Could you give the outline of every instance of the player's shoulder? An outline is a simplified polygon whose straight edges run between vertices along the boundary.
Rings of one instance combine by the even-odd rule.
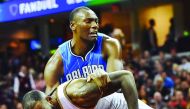
[[[109,55],[109,56],[113,54],[112,52],[120,52],[120,48],[121,49],[119,41],[116,39],[104,34],[102,34],[103,38],[103,53],[105,56]]]
[[[112,45],[118,45],[119,43],[119,41],[118,40],[107,35],[103,33],[98,33],[98,35],[103,37],[103,43],[106,44],[112,44],[110,45],[114,44]]]
[[[63,58],[66,57],[67,57],[70,46],[69,43],[70,45],[71,40],[69,40],[65,42],[58,46],[57,50],[58,54],[59,56],[60,54]]]
[[[115,47],[114,48],[116,47],[117,49],[120,45],[119,41],[118,40],[107,35],[102,33],[98,33],[103,37],[103,46],[107,46],[111,46],[111,48]],[[106,47],[106,48],[107,48],[108,47]]]
[[[58,61],[62,61],[62,57],[59,49],[58,48],[55,52],[50,58],[47,63],[48,64],[46,65],[51,64],[53,63],[54,65],[55,60]]]

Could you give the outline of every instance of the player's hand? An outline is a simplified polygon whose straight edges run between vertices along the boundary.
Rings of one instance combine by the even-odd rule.
[[[107,76],[105,71],[101,69],[96,69],[94,72],[94,73],[88,75],[87,79],[87,83],[88,82],[94,79],[102,79],[106,77]]]
[[[101,69],[97,69],[95,72],[89,75],[88,74],[87,81],[88,82],[92,80],[94,80],[99,87],[102,88],[106,86],[110,81],[111,83],[111,81],[108,75],[105,71]]]

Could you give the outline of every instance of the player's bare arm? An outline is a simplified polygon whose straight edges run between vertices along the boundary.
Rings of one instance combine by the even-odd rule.
[[[122,70],[123,68],[123,64],[121,60],[121,48],[118,40],[107,36],[105,36],[103,46],[103,55],[106,59],[107,57],[107,72],[111,72],[119,70]],[[127,87],[127,96],[128,94],[127,99],[128,107],[134,109],[138,106],[138,95],[135,82],[132,72],[129,72],[128,70],[127,74],[126,79],[127,77],[128,82],[125,83]]]
[[[108,36],[104,36],[103,45],[103,55],[105,59],[106,57],[107,62],[107,66],[106,70],[107,72],[111,72],[119,70],[122,70],[123,68],[123,66],[121,58],[121,48],[118,40],[110,37]]]
[[[44,73],[44,77],[46,84],[46,94],[50,93],[53,89],[59,85],[59,79],[60,75],[64,74],[63,73],[63,70],[62,65],[63,67],[62,58],[59,52],[58,53],[58,49],[49,60],[46,65],[45,68]]]

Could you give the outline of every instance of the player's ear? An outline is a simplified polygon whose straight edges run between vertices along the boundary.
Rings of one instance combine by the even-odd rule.
[[[73,20],[70,24],[70,27],[73,32],[76,28],[76,26]]]

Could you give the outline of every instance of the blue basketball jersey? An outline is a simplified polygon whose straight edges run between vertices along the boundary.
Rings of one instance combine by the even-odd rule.
[[[83,58],[83,57],[73,54],[71,50],[71,40],[68,41],[64,43],[59,46],[58,50],[62,57],[64,72],[64,73],[59,80],[60,83],[63,83],[69,80],[71,80],[79,78],[87,78],[88,75],[92,73],[98,68],[100,68],[106,70],[106,66],[107,64],[105,60],[103,59],[102,52],[102,44],[103,36],[100,34],[99,33],[96,42],[92,48],[86,55],[84,59]]]

